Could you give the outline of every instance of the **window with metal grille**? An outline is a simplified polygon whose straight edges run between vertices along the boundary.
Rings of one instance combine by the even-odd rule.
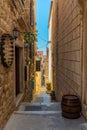
[[[36,61],[36,71],[40,71],[40,61]]]

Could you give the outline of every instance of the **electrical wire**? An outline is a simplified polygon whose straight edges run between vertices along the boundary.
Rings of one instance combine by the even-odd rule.
[[[43,45],[45,46],[38,47],[38,49],[47,48],[48,44],[49,44],[48,41],[38,34],[38,38],[40,38],[42,42],[43,40],[46,44]]]
[[[42,41],[47,42],[48,42],[48,41],[40,36],[38,36]]]
[[[39,47],[38,49],[48,48],[46,47],[48,46],[43,46],[45,47]]]
[[[43,44],[45,45],[38,47],[40,48],[44,48],[48,46],[48,42],[47,44]]]

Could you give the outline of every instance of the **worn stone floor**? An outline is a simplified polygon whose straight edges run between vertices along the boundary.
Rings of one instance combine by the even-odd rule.
[[[6,125],[4,129],[5,130],[87,130],[87,123],[83,117],[81,116],[80,118],[76,119],[69,119],[62,117],[60,103],[54,102],[50,103],[49,97],[47,96],[46,95],[40,96],[42,95],[39,95],[39,97],[41,96],[41,100],[40,99],[36,102],[36,99],[35,101],[34,99],[35,102],[29,103],[22,103],[20,107],[19,106],[19,110],[14,112],[9,120]],[[25,107],[27,106],[40,106],[41,108],[41,110],[39,111],[34,111],[36,110],[30,111],[25,111]],[[42,97],[44,97],[44,96],[46,97],[42,100]],[[47,101],[46,104],[43,100]],[[46,100],[46,98],[48,97],[48,99]],[[39,103],[39,100],[41,101]],[[38,97],[36,97],[37,98],[38,100]]]

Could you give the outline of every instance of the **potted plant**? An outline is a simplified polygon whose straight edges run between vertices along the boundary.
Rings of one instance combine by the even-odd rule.
[[[47,83],[46,85],[47,93],[49,94],[51,91],[51,83]]]
[[[56,99],[55,95],[55,91],[53,89],[50,94],[52,102],[53,101],[57,100]]]

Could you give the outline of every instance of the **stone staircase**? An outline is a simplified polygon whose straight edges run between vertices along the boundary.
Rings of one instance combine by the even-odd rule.
[[[39,94],[37,95],[38,94],[34,95],[32,102],[38,102],[36,103],[40,102],[39,103],[43,102],[46,103],[50,103],[51,102],[51,98],[50,95],[46,94]]]

